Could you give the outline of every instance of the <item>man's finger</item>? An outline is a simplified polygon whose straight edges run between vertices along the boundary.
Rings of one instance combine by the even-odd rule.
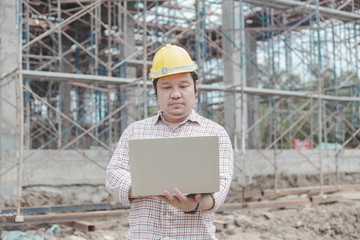
[[[164,196],[171,202],[175,202],[173,201],[178,200],[168,191],[166,190],[164,192]]]
[[[178,198],[180,202],[185,203],[188,201],[187,197],[185,196],[184,195],[179,188],[175,187],[174,190],[175,193],[177,198]]]

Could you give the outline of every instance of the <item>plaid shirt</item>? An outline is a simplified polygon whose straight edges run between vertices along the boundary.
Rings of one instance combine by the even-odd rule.
[[[191,114],[177,127],[173,130],[170,126],[164,119],[160,110],[155,116],[131,124],[123,133],[106,171],[106,186],[108,191],[116,197],[123,204],[130,205],[129,221],[130,229],[126,236],[127,239],[184,239],[188,240],[193,239],[215,239],[214,213],[225,200],[231,183],[233,168],[233,154],[231,142],[224,128],[216,123],[201,116],[192,110]],[[195,214],[186,214],[182,211],[165,202],[160,201],[156,199],[148,198],[129,200],[129,194],[131,186],[131,178],[129,168],[128,139],[136,139],[166,137],[199,136],[219,136],[220,172],[220,191],[212,194],[215,204],[212,209],[205,211],[200,211]]]

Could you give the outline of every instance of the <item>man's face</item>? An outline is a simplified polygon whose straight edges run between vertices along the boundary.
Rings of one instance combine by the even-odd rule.
[[[159,106],[163,113],[165,120],[171,123],[179,123],[186,119],[186,118],[191,112],[196,100],[196,95],[194,89],[194,82],[192,78],[190,73],[181,73],[159,78],[157,85],[157,98]],[[198,86],[198,82],[196,80],[196,90]]]

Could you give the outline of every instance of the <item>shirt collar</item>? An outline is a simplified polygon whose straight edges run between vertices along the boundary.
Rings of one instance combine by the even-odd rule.
[[[179,124],[181,125],[187,122],[188,121],[194,122],[199,124],[200,126],[201,124],[200,120],[200,116],[193,108],[192,110],[188,117],[183,121]],[[166,122],[166,120],[164,119],[162,110],[159,110],[157,114],[154,119],[155,119],[154,124],[155,125],[159,122],[161,121]]]

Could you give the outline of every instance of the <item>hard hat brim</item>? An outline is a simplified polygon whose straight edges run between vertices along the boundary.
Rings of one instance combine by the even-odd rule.
[[[183,65],[185,66],[174,67],[168,68],[164,67],[161,69],[157,71],[151,72],[149,75],[149,77],[153,80],[157,78],[158,78],[171,75],[182,73],[192,72],[197,70],[198,69],[197,64],[193,63],[195,64]]]

